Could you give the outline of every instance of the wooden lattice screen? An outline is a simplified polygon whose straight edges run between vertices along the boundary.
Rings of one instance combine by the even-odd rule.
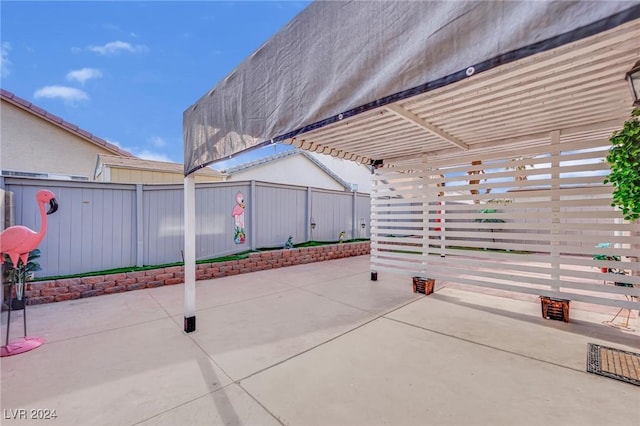
[[[605,159],[608,147],[608,132],[563,135],[555,131],[545,140],[532,141],[507,151],[485,151],[481,154],[423,158],[418,161],[392,164],[376,170],[373,180],[371,225],[372,241],[372,270],[430,277],[439,280],[629,308],[640,309],[640,302],[630,296],[640,296],[640,224],[623,221],[621,213],[610,207],[612,188],[602,183],[609,169]]]

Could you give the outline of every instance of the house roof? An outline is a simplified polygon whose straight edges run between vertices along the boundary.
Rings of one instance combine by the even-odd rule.
[[[19,108],[64,130],[89,142],[123,157],[133,157],[132,154],[87,131],[82,129],[75,125],[66,121],[61,118],[6,90],[0,88],[0,99],[9,103]]]
[[[532,140],[548,139],[549,132],[559,130],[573,134],[586,128],[609,131],[628,117],[632,102],[624,76],[637,60],[640,29],[640,2],[564,1],[467,1],[447,2],[406,2],[378,1],[313,2],[212,89],[184,112],[185,174],[236,153],[275,142],[287,143],[300,148],[370,164],[393,163],[401,160],[465,155],[475,159],[479,153],[531,144]]]
[[[303,156],[314,164],[329,176],[345,188],[345,189],[350,191],[353,188],[351,184],[341,178],[329,168],[310,154],[300,149],[291,149],[286,151],[256,160],[242,164],[223,170],[223,173],[230,175],[248,170],[257,167],[297,155]]]
[[[183,165],[178,163],[140,159],[135,157],[125,157],[112,155],[100,154],[98,156],[96,171],[100,169],[101,166],[107,166],[132,169],[141,170],[156,171],[182,173],[183,169]],[[210,168],[206,167],[199,170],[197,174],[202,175],[216,177],[222,177],[222,173]]]

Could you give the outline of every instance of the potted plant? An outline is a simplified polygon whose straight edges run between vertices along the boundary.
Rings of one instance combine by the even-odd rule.
[[[597,261],[620,261],[620,256],[615,255],[595,254],[594,253],[593,258],[593,259]],[[596,245],[597,248],[609,248],[611,244],[607,243],[601,243]],[[605,273],[610,272],[610,268],[608,267],[601,267],[601,272]]]
[[[10,293],[5,292],[6,300],[10,301],[12,310],[19,310],[24,308],[25,299],[24,294],[26,283],[32,280],[34,272],[41,270],[40,264],[36,261],[41,255],[40,249],[35,249],[29,253],[26,266],[19,261],[19,266],[15,268],[12,261],[8,255],[5,255],[3,267],[3,282],[6,286],[9,292],[13,283],[15,289],[15,297]]]

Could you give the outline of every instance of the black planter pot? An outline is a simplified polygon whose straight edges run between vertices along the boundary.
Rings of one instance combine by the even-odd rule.
[[[15,298],[11,299],[11,309],[14,310],[23,310],[25,307],[26,298],[21,299],[22,300]]]

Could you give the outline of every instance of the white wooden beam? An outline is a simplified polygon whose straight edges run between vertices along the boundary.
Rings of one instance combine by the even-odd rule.
[[[386,109],[403,119],[420,127],[429,132],[438,136],[448,142],[464,150],[468,150],[469,146],[441,129],[433,125],[425,120],[395,104],[387,105]]]

